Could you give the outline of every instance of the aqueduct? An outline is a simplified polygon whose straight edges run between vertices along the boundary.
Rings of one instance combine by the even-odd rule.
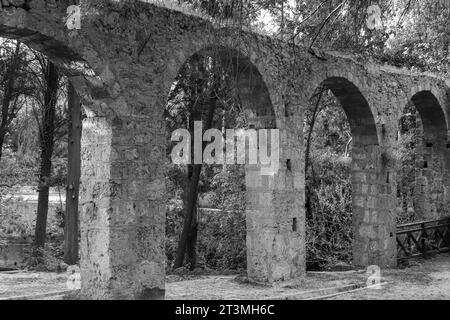
[[[165,257],[164,253],[165,221],[165,124],[163,113],[170,87],[180,68],[187,59],[206,48],[217,47],[224,58],[237,64],[235,71],[240,75],[243,100],[261,126],[272,125],[281,131],[280,163],[284,164],[275,176],[262,176],[249,168],[246,173],[247,193],[247,224],[248,274],[251,279],[261,282],[274,282],[301,277],[305,270],[305,240],[303,132],[303,114],[312,94],[321,84],[331,90],[339,100],[350,122],[355,145],[353,154],[354,264],[363,265],[395,266],[396,262],[395,223],[396,205],[396,161],[392,153],[398,137],[398,120],[406,104],[413,102],[421,114],[425,137],[421,153],[425,162],[422,178],[423,203],[434,208],[449,208],[450,179],[450,147],[448,139],[449,85],[441,78],[358,61],[352,57],[330,52],[320,59],[301,49],[261,35],[219,27],[204,19],[150,4],[135,2],[132,6],[116,1],[95,1],[81,0],[82,26],[80,30],[68,30],[63,19],[72,0],[10,0],[0,2],[0,36],[16,39],[43,53],[64,69],[81,97],[89,117],[83,123],[82,151],[81,222],[81,247],[82,295],[88,298],[122,298],[155,299],[164,297]],[[247,86],[248,76],[257,80],[255,85]]]

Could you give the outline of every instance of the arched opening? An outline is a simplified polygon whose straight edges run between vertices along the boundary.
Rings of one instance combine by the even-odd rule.
[[[64,260],[70,264],[77,264],[79,259],[78,248],[79,235],[78,206],[80,171],[81,162],[80,157],[82,122],[87,117],[75,88],[69,78],[76,73],[70,71],[60,61],[70,57],[49,58],[46,48],[37,51],[18,41],[0,38],[1,85],[0,90],[3,111],[0,116],[0,224],[0,235],[3,255],[0,264],[11,265],[17,268],[34,268],[39,270],[59,271]],[[70,225],[70,239],[65,240],[65,228]],[[59,51],[63,56],[66,51]]]
[[[446,174],[447,132],[447,127],[445,114],[439,102],[431,91],[421,91],[413,95],[405,107],[399,122],[399,152],[401,160],[401,169],[398,178],[398,188],[397,192],[398,202],[398,223],[404,223],[424,220],[437,219],[447,215],[448,201],[445,178]]]
[[[245,56],[235,50],[223,47],[209,47],[191,56],[181,68],[171,88],[166,109],[168,169],[167,177],[169,194],[166,227],[166,257],[170,268],[195,268],[242,271],[247,271],[248,277],[256,281],[270,281],[272,266],[264,255],[264,243],[259,239],[267,226],[263,220],[263,210],[260,206],[259,197],[270,190],[268,185],[260,185],[263,178],[259,163],[252,163],[259,155],[260,145],[255,149],[251,149],[259,139],[259,129],[275,129],[275,115],[268,90],[259,71]],[[193,152],[186,151],[188,161],[176,164],[170,158],[174,149],[184,139],[170,140],[176,129],[186,129],[185,133],[191,138],[188,144]],[[208,142],[221,143],[211,154],[218,157],[212,163],[205,160]],[[216,129],[214,140],[204,136],[205,130]],[[197,147],[204,159],[196,160],[196,141],[200,141]],[[269,132],[269,150],[274,139]],[[195,128],[196,123],[202,127],[198,132]],[[246,141],[241,149],[238,144]]]
[[[354,139],[353,144],[356,145],[378,145],[377,131],[373,114],[366,100],[357,87],[345,78],[335,77],[330,77],[323,82],[322,87],[330,90],[340,103],[346,115],[349,122],[351,132]]]
[[[423,137],[427,143],[430,140],[438,144],[442,144],[446,143],[447,133],[446,116],[439,102],[432,92],[428,91],[422,91],[415,94],[411,99],[412,104],[414,105],[421,119],[423,130]]]
[[[105,164],[98,161],[110,153],[111,137],[110,126],[99,109],[99,100],[109,97],[96,74],[82,57],[82,51],[67,44],[64,31],[55,36],[54,30],[63,31],[64,26],[62,18],[66,11],[66,2],[61,2],[57,6],[47,7],[37,6],[40,8],[25,12],[21,9],[15,10],[13,6],[0,12],[1,16],[0,35],[12,39],[16,39],[41,54],[48,60],[52,62],[73,86],[76,99],[80,98],[76,104],[82,103],[82,110],[86,116],[82,121],[83,132],[81,152],[83,166],[81,170],[83,185],[78,196],[77,181],[73,182],[70,198],[77,201],[80,197],[80,216],[81,242],[80,247],[82,247],[80,260],[84,286],[83,290],[89,297],[97,297],[103,295],[105,291],[107,279],[103,278],[104,283],[96,281],[97,287],[91,285],[92,279],[98,276],[98,272],[90,272],[100,265],[104,268],[109,265],[109,256],[106,250],[97,253],[93,252],[93,246],[88,246],[86,242],[102,244],[101,248],[109,245],[109,238],[103,234],[88,231],[102,229],[106,225],[101,221],[92,221],[90,214],[97,215],[99,210],[99,199],[93,198],[90,191],[108,178],[109,173],[103,169]],[[78,231],[73,236],[74,242],[78,242]],[[79,167],[79,158],[74,161]],[[87,79],[94,80],[94,85]],[[58,207],[62,206],[58,199]],[[95,67],[101,67],[98,63]],[[51,21],[46,19],[52,17]],[[63,188],[62,193],[66,193]]]
[[[382,150],[379,145],[375,119],[368,103],[358,88],[347,79],[339,77],[331,77],[322,82],[313,95],[307,115],[304,130],[306,142],[306,205],[308,260],[310,269],[347,268],[372,264],[383,265],[395,265],[395,240],[393,234],[395,226],[390,215],[384,208],[388,208],[389,186],[389,172],[384,163]]]

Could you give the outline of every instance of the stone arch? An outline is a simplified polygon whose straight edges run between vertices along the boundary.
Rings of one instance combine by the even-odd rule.
[[[200,34],[207,39],[197,39],[197,34],[184,36],[179,42],[174,42],[168,51],[169,56],[165,58],[165,62],[168,66],[164,79],[164,93],[169,91],[173,82],[184,64],[195,57],[207,55],[216,57],[227,72],[235,78],[238,95],[245,101],[244,106],[248,110],[260,121],[259,125],[268,128],[274,128],[280,126],[277,104],[273,103],[276,99],[274,89],[269,86],[270,82],[266,74],[266,70],[259,60],[250,48],[244,48],[243,44],[232,43],[228,36],[220,36],[215,34],[206,36]],[[220,29],[227,35],[231,31],[227,29]]]
[[[63,74],[68,77],[69,81],[73,84],[74,88],[81,99],[85,110],[88,117],[99,115],[100,116],[104,114],[99,107],[100,103],[96,101],[96,96],[95,92],[104,91],[103,84],[99,77],[96,74],[87,61],[82,58],[80,54],[76,53],[73,49],[67,46],[62,42],[39,32],[32,30],[0,25],[0,36],[19,41],[31,48],[43,54],[58,67]]]
[[[302,268],[301,261],[295,257],[295,240],[300,241],[300,234],[290,229],[280,231],[277,216],[281,215],[276,209],[275,175],[261,175],[261,167],[257,165],[245,165],[246,198],[247,250],[247,272],[250,279],[257,282],[272,282],[295,277]],[[277,124],[274,107],[269,90],[258,68],[248,57],[239,50],[225,46],[208,46],[192,54],[191,58],[200,55],[209,55],[217,58],[224,67],[235,79],[235,83],[242,107],[247,110],[250,117],[250,128],[259,129],[275,129]],[[283,221],[284,225],[292,226],[292,217],[287,221]],[[274,245],[267,246],[268,242]]]
[[[411,104],[415,107],[417,114],[416,120],[418,123],[417,129],[418,133],[415,150],[416,159],[415,164],[414,199],[414,209],[416,217],[422,220],[435,219],[447,215],[447,209],[449,204],[448,187],[448,170],[447,166],[448,148],[448,131],[447,114],[433,89],[416,88],[413,92],[412,96],[408,99],[404,108]]]
[[[377,130],[375,122],[375,118],[367,101],[355,84],[343,77],[329,77],[322,82],[322,86],[332,91],[332,92],[339,101],[344,111],[347,116],[354,139],[354,143],[365,145],[379,145],[378,141]]]
[[[416,93],[411,97],[410,102],[414,104],[420,116],[424,132],[423,138],[428,142],[433,143],[446,143],[447,137],[447,116],[439,101],[432,91],[428,90],[423,90]]]
[[[390,185],[392,178],[387,164],[386,153],[381,144],[377,128],[375,116],[371,107],[352,77],[352,81],[345,77],[337,76],[329,76],[318,85],[315,89],[321,88],[330,90],[340,103],[347,117],[353,138],[351,160],[352,201],[353,251],[353,265],[358,266],[367,266],[373,264],[381,266],[396,266],[395,221],[390,209],[393,199]]]
[[[209,46],[196,52],[193,56],[206,54],[217,57],[223,67],[233,76],[238,95],[242,102],[243,107],[249,111],[253,119],[255,127],[268,128],[276,128],[275,111],[271,100],[271,96],[265,81],[257,66],[251,61],[249,57],[239,50],[223,45],[221,46]]]
[[[117,116],[108,102],[119,89],[113,87],[116,83],[110,83],[108,63],[101,55],[93,43],[91,35],[75,30],[68,30],[65,24],[66,11],[69,6],[74,4],[72,0],[61,0],[56,3],[51,3],[44,0],[35,0],[31,1],[23,0],[11,2],[7,5],[0,8],[0,36],[22,42],[31,48],[43,54],[58,67],[73,85],[81,100],[88,116],[111,117]],[[86,19],[84,28],[92,28],[92,12],[86,12]],[[81,6],[86,6],[87,2],[82,1]]]

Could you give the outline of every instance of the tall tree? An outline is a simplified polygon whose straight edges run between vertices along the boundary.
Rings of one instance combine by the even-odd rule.
[[[221,127],[224,121],[236,121],[238,100],[235,94],[235,79],[231,77],[215,54],[202,56],[198,55],[189,60],[182,69],[176,80],[175,85],[169,96],[167,111],[167,119],[170,132],[179,128],[187,128],[194,136],[194,121],[201,121],[203,130],[215,127]],[[191,164],[183,167],[183,174],[176,174],[176,183],[182,191],[182,196],[184,216],[183,227],[179,240],[175,261],[173,267],[178,268],[186,261],[190,268],[196,268],[196,247],[198,227],[197,216],[197,201],[198,195],[208,189],[211,183],[210,168],[214,165]]]
[[[51,62],[47,60],[42,62],[45,71],[43,76],[45,85],[44,98],[44,102],[42,108],[42,125],[40,133],[40,146],[41,150],[40,161],[39,186],[38,195],[38,203],[35,234],[35,245],[38,247],[43,247],[46,240],[46,233],[48,209],[49,188],[51,175],[53,150],[54,146],[55,120],[57,98],[59,79],[59,73],[57,67]]]
[[[2,95],[1,99],[0,126],[0,161],[2,156],[2,151],[6,135],[10,129],[11,124],[16,117],[23,105],[22,95],[27,93],[29,91],[29,87],[25,81],[24,64],[26,64],[25,57],[26,55],[24,46],[20,43],[0,39],[0,67],[3,71],[0,80],[0,90]]]
[[[191,268],[195,268],[196,262],[196,249],[195,249],[197,237],[197,218],[196,220],[197,210],[198,190],[199,186],[200,176],[202,169],[202,164],[192,164],[189,169],[188,183],[187,184],[185,216],[182,233],[180,237],[174,268],[182,267],[181,266],[184,260],[185,251],[187,251]],[[212,127],[215,108],[216,108],[217,98],[211,91],[208,106],[205,122],[205,130],[209,129]],[[194,119],[198,121],[202,119]]]
[[[81,105],[79,97],[71,83],[68,86],[69,130],[68,135],[68,164],[66,202],[66,207],[64,231],[65,236],[64,249],[64,261],[70,265],[76,264],[78,260],[78,201],[80,177],[81,151],[81,134],[82,130],[81,117]]]
[[[198,190],[202,168],[202,164],[193,164],[188,166],[188,174],[186,188],[184,194],[185,213],[183,227],[178,246],[176,257],[174,264],[174,268],[182,267],[185,257],[185,253],[187,253],[189,262],[191,268],[195,268],[196,264],[196,256],[197,222],[196,218],[197,210]],[[216,107],[217,98],[214,91],[215,79],[208,81],[208,67],[204,68],[208,62],[208,58],[202,58],[200,61],[202,71],[206,71],[207,75],[203,74],[204,78],[200,80],[201,85],[197,88],[202,94],[195,97],[197,103],[190,105],[189,128],[191,132],[191,136],[193,136],[194,121],[203,121],[203,126],[205,130],[210,129],[213,123],[214,112]],[[202,103],[205,99],[206,103]],[[205,112],[204,119],[202,119]],[[198,100],[201,100],[200,104]]]

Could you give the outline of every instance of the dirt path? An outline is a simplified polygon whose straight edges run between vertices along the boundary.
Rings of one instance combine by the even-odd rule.
[[[249,284],[238,277],[232,275],[224,276],[195,276],[184,280],[176,276],[168,276],[166,286],[166,299],[180,299],[184,300],[195,299],[259,299],[313,299],[332,294],[339,294],[328,299],[338,300],[343,299],[347,300],[390,299],[450,299],[450,254],[444,254],[428,260],[414,262],[413,266],[403,269],[382,270],[381,278],[383,282],[388,282],[380,289],[357,289],[358,291],[352,293],[339,293],[339,291],[355,289],[365,285],[367,278],[365,270],[350,272],[318,273],[308,273],[306,277],[299,282],[287,283],[274,287],[269,287]],[[25,272],[9,273],[0,271],[0,299],[21,296],[41,295],[40,299],[46,294],[57,291],[64,291],[68,289],[66,284],[67,274]],[[49,296],[42,299],[51,299]]]
[[[246,284],[237,283],[233,277],[205,277],[200,279],[181,281],[167,284],[167,299],[268,299],[273,298],[278,299],[284,297],[303,299],[320,298],[334,293],[328,293],[324,288],[342,287],[345,291],[352,290],[348,286],[354,284],[364,285],[367,281],[368,274],[363,270],[358,272],[308,273],[304,281],[295,285],[275,288],[267,287],[257,287]],[[326,299],[339,300],[360,300],[385,299],[389,300],[416,299],[450,299],[450,254],[442,254],[428,260],[418,260],[410,262],[411,266],[403,269],[393,269],[381,270],[381,281],[387,283],[378,289],[368,288],[361,289],[357,288],[355,292],[349,293],[342,293]],[[304,294],[312,291],[312,294]]]
[[[0,299],[21,296],[28,296],[53,292],[67,290],[67,275],[63,273],[62,274],[38,272],[0,272]]]
[[[324,294],[330,290],[334,292],[335,288],[355,288],[366,282],[364,277],[361,273],[351,277],[346,274],[308,274],[306,278],[298,282],[286,283],[276,286],[265,286],[246,283],[241,281],[235,276],[206,276],[193,280],[189,280],[170,282],[166,284],[166,299],[171,300],[231,300],[296,299],[305,299]]]
[[[382,280],[390,283],[379,289],[367,289],[353,293],[343,294],[329,299],[336,300],[419,300],[430,299],[435,300],[450,299],[450,254],[443,254],[429,260],[424,260],[416,262],[413,266],[403,269],[382,271]]]

